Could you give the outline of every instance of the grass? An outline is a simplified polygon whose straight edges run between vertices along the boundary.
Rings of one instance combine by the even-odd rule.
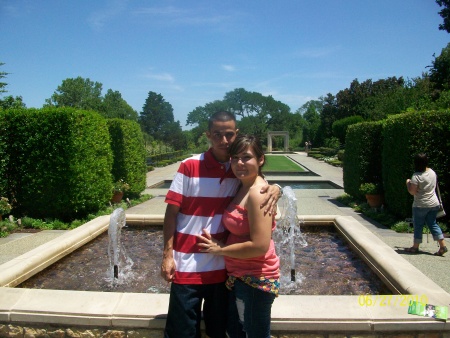
[[[265,155],[266,162],[263,168],[263,172],[276,171],[286,172],[290,172],[294,171],[297,172],[301,172],[305,171],[302,167],[288,158],[284,156],[270,155]]]

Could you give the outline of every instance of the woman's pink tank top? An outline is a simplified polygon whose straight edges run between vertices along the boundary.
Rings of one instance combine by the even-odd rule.
[[[273,240],[271,239],[269,248],[266,254],[258,257],[243,259],[233,258],[225,256],[225,263],[228,275],[238,277],[247,276],[271,278],[279,278],[279,258],[276,254]],[[249,232],[249,224],[247,214],[247,210],[237,205],[230,205],[224,212],[222,218],[222,222],[226,229],[230,232],[226,244],[228,245],[236,243],[244,242],[250,239]],[[272,233],[275,228],[276,224],[273,220]]]

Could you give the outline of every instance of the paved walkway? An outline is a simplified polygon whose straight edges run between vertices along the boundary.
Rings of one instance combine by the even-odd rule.
[[[445,290],[450,293],[450,252],[444,257],[437,257],[432,254],[437,250],[437,243],[433,241],[431,235],[425,235],[420,254],[409,254],[404,252],[403,248],[411,246],[413,234],[399,234],[371,220],[336,201],[336,198],[344,193],[343,189],[306,189],[304,190],[295,190],[297,201],[298,215],[339,215],[352,216],[365,226],[417,268]],[[14,234],[0,240],[0,264],[1,264],[60,235],[62,231],[43,231],[36,234]],[[304,152],[288,155],[317,176],[302,176],[301,181],[330,181],[343,188],[343,177],[342,168],[337,168],[307,156]],[[125,211],[130,214],[164,214],[165,208],[164,197],[168,189],[154,188],[148,188],[143,192],[155,196],[150,200]],[[147,188],[164,181],[172,179],[178,167],[179,163],[162,168],[158,168],[147,174]],[[286,180],[286,177],[278,176],[267,176],[269,182]],[[447,246],[450,246],[450,240],[446,238]]]

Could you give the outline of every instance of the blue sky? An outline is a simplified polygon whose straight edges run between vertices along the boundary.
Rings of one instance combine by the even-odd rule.
[[[347,88],[353,79],[364,81],[368,79],[376,80],[392,76],[413,78],[421,75],[450,40],[450,34],[437,28],[442,19],[437,12],[441,9],[434,0],[247,0],[243,1],[191,0],[143,1],[107,0],[0,0],[1,44],[0,61],[4,63],[0,70],[11,74],[6,77],[8,95],[21,96],[28,107],[41,107],[65,78],[83,77],[103,84],[103,95],[110,89],[119,91],[124,99],[137,111],[141,111],[150,90],[159,93],[173,106],[175,119],[185,128],[187,114],[197,107],[213,101],[222,99],[226,92],[239,88],[258,92],[290,105],[292,113],[308,101]]]

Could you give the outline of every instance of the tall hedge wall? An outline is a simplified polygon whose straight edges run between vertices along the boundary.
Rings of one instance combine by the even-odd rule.
[[[115,181],[122,179],[130,185],[130,190],[125,192],[125,196],[133,197],[138,197],[142,191],[146,188],[146,153],[143,136],[139,124],[133,121],[120,119],[111,119],[107,121],[111,138],[111,148],[113,152],[113,158],[114,158],[112,170],[113,180]]]
[[[13,215],[41,218],[47,217],[68,220],[97,211],[111,199],[111,181],[112,155],[108,128],[105,119],[95,112],[77,110],[70,108],[48,108],[46,109],[13,109],[0,112],[0,178],[0,193],[14,201]]]
[[[429,165],[437,174],[440,189],[445,206],[449,209],[450,205],[449,193],[450,185],[450,110],[439,111],[415,112],[392,116],[386,120],[383,132],[384,145],[382,155],[383,178],[385,191],[385,200],[389,209],[400,217],[411,217],[412,213],[411,209],[413,198],[406,190],[405,181],[412,176],[414,169],[413,158],[416,153],[425,152],[429,158]]]
[[[343,171],[344,191],[348,194],[352,196],[363,198],[359,190],[361,183],[382,183],[382,173],[381,158],[383,142],[382,141],[382,122],[366,122],[355,124],[348,126],[345,143],[345,149]]]

